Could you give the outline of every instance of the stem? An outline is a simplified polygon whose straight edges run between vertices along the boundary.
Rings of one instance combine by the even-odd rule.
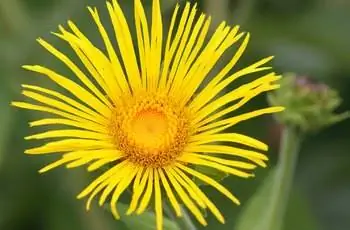
[[[181,218],[177,218],[167,203],[168,202],[163,202],[164,210],[168,217],[178,224],[179,228],[182,230],[197,230],[188,213],[182,206],[181,208],[182,216]]]
[[[185,227],[183,228],[180,229],[195,230],[197,229],[191,219],[190,216],[189,216],[187,211],[182,207],[181,208],[181,209],[183,216],[182,218],[178,218],[178,221],[181,222],[181,226]]]
[[[272,190],[270,200],[270,204],[268,212],[267,217],[263,222],[260,229],[265,230],[280,230],[283,226],[283,221],[289,199],[289,195],[293,181],[294,173],[296,167],[301,141],[301,137],[294,127],[285,127],[283,131],[281,144],[280,148],[279,159],[274,176],[275,176],[272,186]]]

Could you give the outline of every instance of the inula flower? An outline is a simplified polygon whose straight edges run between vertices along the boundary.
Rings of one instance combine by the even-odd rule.
[[[208,36],[210,17],[197,13],[196,5],[186,4],[181,12],[178,4],[174,9],[168,33],[164,32],[159,0],[153,0],[151,20],[149,25],[141,0],[134,1],[135,38],[131,34],[129,24],[117,0],[111,0],[106,6],[114,29],[116,44],[110,38],[100,19],[97,9],[88,8],[104,43],[106,52],[94,46],[72,21],[68,21],[69,31],[59,25],[59,33],[53,33],[70,45],[82,64],[74,62],[67,56],[42,39],[38,39],[39,43],[68,67],[74,75],[73,79],[41,65],[25,65],[25,69],[44,75],[64,89],[68,94],[34,85],[23,85],[23,94],[33,102],[12,102],[15,107],[44,112],[51,116],[30,123],[31,127],[43,126],[52,127],[52,130],[26,137],[27,140],[47,139],[47,144],[24,151],[32,155],[58,154],[61,158],[41,169],[41,173],[62,165],[71,168],[85,165],[89,172],[99,169],[102,173],[78,195],[78,199],[88,197],[87,210],[94,197],[98,196],[100,206],[108,202],[114,217],[119,218],[116,202],[126,190],[131,190],[132,196],[127,214],[142,214],[152,202],[155,211],[157,229],[162,229],[163,215],[163,200],[168,200],[177,216],[181,217],[180,203],[184,205],[203,226],[207,224],[201,209],[207,209],[223,224],[225,219],[215,205],[193,180],[195,178],[215,188],[234,203],[239,204],[238,199],[226,188],[203,171],[195,170],[197,165],[213,168],[238,177],[247,178],[253,176],[252,171],[257,166],[265,167],[268,158],[262,152],[267,150],[267,146],[256,139],[226,130],[240,122],[265,114],[281,111],[283,107],[270,107],[232,116],[232,112],[237,110],[258,94],[278,88],[277,80],[281,77],[272,72],[263,73],[261,77],[234,90],[227,90],[231,82],[245,75],[271,69],[266,65],[273,57],[266,58],[233,73],[231,71],[246,49],[250,35],[246,33],[240,33],[238,26],[231,27],[222,22],[212,35]],[[225,51],[237,43],[237,51],[225,66],[213,75],[212,71]]]

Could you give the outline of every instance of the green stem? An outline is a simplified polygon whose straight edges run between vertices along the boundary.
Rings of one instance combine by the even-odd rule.
[[[169,216],[168,217],[178,224],[180,230],[197,230],[188,213],[182,206],[181,208],[182,216],[181,218],[177,218],[174,214],[172,210],[169,206],[166,201],[163,204],[165,213]]]
[[[181,222],[181,226],[185,227],[180,229],[192,230],[196,230],[197,229],[191,219],[187,211],[182,207],[181,208],[182,214],[183,214],[182,218],[178,218],[178,222]]]
[[[267,218],[263,222],[259,229],[264,230],[281,230],[283,226],[283,221],[289,199],[289,195],[293,181],[294,173],[296,167],[301,141],[301,136],[294,127],[286,127],[283,131],[281,144],[280,148],[279,159],[274,176],[275,176],[272,186],[272,190],[269,205],[267,212]]]

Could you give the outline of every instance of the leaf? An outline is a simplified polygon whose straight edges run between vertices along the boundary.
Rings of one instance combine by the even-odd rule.
[[[239,217],[236,225],[234,229],[237,230],[259,230],[259,224],[265,218],[266,214],[267,207],[269,207],[269,199],[271,192],[273,181],[275,175],[275,171],[276,170],[272,169],[269,174],[262,183],[256,192],[251,198],[245,206]],[[296,229],[301,230],[315,230],[319,229],[316,221],[310,209],[306,199],[303,195],[297,188],[293,187],[290,195],[285,217],[283,230],[292,230]]]
[[[239,217],[236,225],[235,230],[241,230],[254,229],[261,218],[262,218],[265,208],[268,204],[268,199],[269,193],[271,189],[273,180],[272,181],[274,174],[272,170],[271,170],[269,175],[267,176],[258,189],[254,195],[250,199],[243,209]]]
[[[128,229],[133,230],[139,229],[146,230],[153,230],[155,229],[156,219],[154,213],[152,212],[147,211],[140,215],[128,215],[124,214],[128,209],[128,205],[120,203],[118,203],[118,208],[120,212],[121,216],[120,222],[121,221],[122,221]],[[176,223],[169,219],[164,217],[163,224],[163,230],[180,230]],[[109,207],[105,206],[109,211]]]

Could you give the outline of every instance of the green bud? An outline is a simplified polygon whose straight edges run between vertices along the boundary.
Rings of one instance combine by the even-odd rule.
[[[268,100],[271,105],[283,105],[286,109],[284,112],[276,114],[277,120],[282,124],[289,126],[293,126],[304,132],[316,132],[325,127],[341,121],[350,117],[350,113],[346,112],[341,114],[336,114],[335,111],[338,108],[342,101],[337,91],[322,83],[313,82],[309,78],[302,76],[297,76],[294,74],[290,73],[284,75],[280,82],[281,86],[280,89],[273,92],[268,95]]]

